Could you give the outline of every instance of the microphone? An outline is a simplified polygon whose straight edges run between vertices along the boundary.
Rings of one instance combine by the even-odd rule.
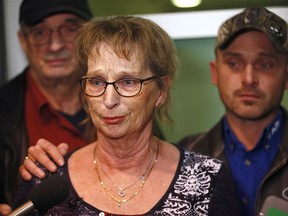
[[[42,211],[46,211],[51,208],[64,201],[68,197],[69,193],[69,188],[67,183],[65,179],[62,177],[58,175],[53,175],[48,178],[44,180],[41,184],[35,186],[28,195],[29,201],[12,211],[8,216],[23,216],[27,214],[36,209],[41,212]]]
[[[266,198],[260,212],[259,212],[258,216],[276,216],[287,215],[288,211],[288,201],[276,196],[272,195]],[[283,193],[281,194],[283,195]]]

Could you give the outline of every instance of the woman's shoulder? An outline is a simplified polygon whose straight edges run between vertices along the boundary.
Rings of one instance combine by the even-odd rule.
[[[214,174],[218,173],[223,164],[224,163],[220,160],[207,155],[203,155],[203,154],[192,151],[190,151],[185,148],[181,146],[178,146],[179,150],[180,149],[182,161],[182,166],[187,168],[192,169],[196,171],[198,170],[201,171],[206,171],[209,173]]]

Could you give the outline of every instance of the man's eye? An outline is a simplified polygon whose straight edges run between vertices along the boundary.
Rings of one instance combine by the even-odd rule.
[[[230,67],[235,67],[239,64],[235,61],[229,61],[228,64]]]
[[[63,26],[62,29],[63,32],[64,30],[64,33],[76,33],[78,31],[79,27],[78,25],[66,25],[68,26]]]
[[[241,69],[243,66],[242,62],[236,59],[230,59],[226,61],[226,63],[230,69],[235,70]]]
[[[257,68],[260,69],[266,70],[272,68],[272,64],[268,62],[261,62],[257,64]]]
[[[31,32],[33,35],[33,36],[38,37],[40,37],[46,34],[47,30],[43,29],[36,29]]]

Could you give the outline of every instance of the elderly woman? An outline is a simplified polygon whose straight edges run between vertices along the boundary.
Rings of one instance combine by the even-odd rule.
[[[152,133],[154,115],[158,114],[160,119],[171,123],[168,113],[167,107],[170,97],[169,91],[172,79],[176,76],[177,60],[173,42],[166,32],[153,22],[143,18],[129,16],[117,17],[96,18],[85,25],[81,28],[75,39],[76,50],[86,74],[80,81],[87,111],[94,125],[93,131],[96,135],[96,141],[71,153],[66,156],[66,165],[58,168],[56,174],[64,176],[71,186],[69,199],[47,211],[49,215],[174,215],[239,215],[237,201],[234,196],[234,188],[222,163],[218,160],[194,153],[157,138]]]

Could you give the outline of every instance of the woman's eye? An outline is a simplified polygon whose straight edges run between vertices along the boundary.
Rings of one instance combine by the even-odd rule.
[[[95,79],[90,79],[89,82],[91,85],[96,86],[101,86],[105,85],[105,82],[103,80]]]
[[[126,86],[130,86],[135,84],[135,80],[129,79],[125,79],[124,81],[123,79],[123,84]]]
[[[133,79],[121,79],[123,80],[120,80],[116,83],[120,86],[125,87],[133,87],[137,84],[137,80]]]

